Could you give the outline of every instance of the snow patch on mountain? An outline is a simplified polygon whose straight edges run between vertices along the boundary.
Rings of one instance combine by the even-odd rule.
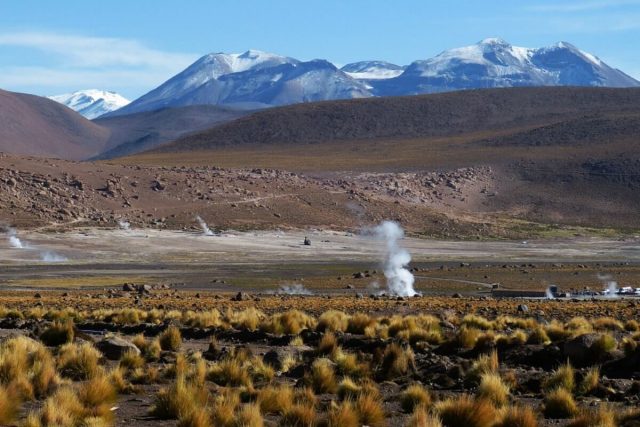
[[[405,67],[383,61],[362,61],[348,64],[342,67],[341,70],[353,78],[362,80],[385,79],[396,77],[403,73]]]
[[[130,101],[117,93],[110,91],[105,91],[94,89],[82,90],[67,94],[53,96],[47,97],[72,109],[90,120],[128,105]]]
[[[487,38],[473,45],[447,50],[430,59],[416,61],[405,67],[382,61],[364,61],[351,63],[339,69],[326,60],[301,61],[293,58],[255,50],[239,53],[214,53],[203,56],[183,71],[148,93],[110,115],[117,115],[175,107],[206,104],[231,106],[235,108],[252,109],[324,100],[358,98],[374,96],[398,96],[468,89],[531,86],[582,86],[637,87],[640,83],[622,72],[609,66],[593,55],[583,51],[566,42],[538,49],[514,46],[499,38]]]

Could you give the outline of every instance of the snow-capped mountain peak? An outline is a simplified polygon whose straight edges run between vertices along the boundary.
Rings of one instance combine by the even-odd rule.
[[[356,79],[368,80],[377,79],[386,79],[399,76],[404,70],[406,68],[398,65],[383,61],[361,61],[348,64],[342,67],[341,70],[350,76]]]
[[[528,86],[584,86],[639,87],[640,82],[609,66],[596,57],[566,42],[561,42],[545,48],[531,48],[515,46],[500,38],[490,37],[471,45],[447,50],[429,59],[416,61],[405,67],[382,61],[364,61],[348,64],[339,69],[326,60],[300,61],[293,58],[252,49],[242,53],[213,53],[203,56],[187,68],[158,87],[113,114],[118,115],[180,106],[210,104],[252,109],[323,100],[357,98],[375,96],[398,96],[467,89]]]
[[[73,92],[73,93],[51,96],[48,98],[67,106],[90,120],[128,105],[130,101],[117,93],[112,91],[106,91],[95,89],[89,89]]]

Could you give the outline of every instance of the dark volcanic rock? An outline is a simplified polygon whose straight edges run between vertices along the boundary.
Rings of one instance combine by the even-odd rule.
[[[140,354],[140,350],[132,343],[122,338],[113,336],[113,337],[104,339],[98,342],[96,346],[103,354],[107,358],[111,360],[118,360],[126,353],[130,351],[134,352],[136,354]]]

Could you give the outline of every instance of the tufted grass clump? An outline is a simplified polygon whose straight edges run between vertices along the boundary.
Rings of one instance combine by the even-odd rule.
[[[159,339],[159,343],[162,350],[175,352],[179,351],[182,345],[182,337],[179,329],[175,326],[171,325],[160,334]]]
[[[337,389],[337,382],[332,362],[328,359],[324,358],[319,358],[314,361],[311,367],[311,383],[315,392],[318,393],[335,393]]]
[[[596,366],[589,368],[583,377],[578,387],[578,392],[584,395],[588,394],[595,390],[598,387],[600,378],[600,368]]]
[[[480,384],[477,391],[477,398],[487,400],[493,403],[497,407],[502,407],[508,403],[510,390],[509,386],[505,384],[501,377],[496,373],[486,373],[481,376]]]
[[[44,330],[40,336],[40,340],[47,346],[58,346],[72,342],[75,336],[73,320],[68,320],[63,322],[59,321],[54,321],[51,326]]]
[[[320,426],[327,427],[360,427],[359,417],[357,412],[354,407],[353,403],[350,401],[345,401],[338,404],[333,404],[329,410],[325,421],[320,423]]]
[[[208,394],[206,389],[188,382],[182,377],[178,377],[174,383],[168,388],[161,389],[156,396],[154,405],[151,410],[151,414],[161,419],[177,419],[186,417],[199,407],[205,406],[208,398]]]
[[[546,418],[563,419],[574,417],[578,412],[578,408],[570,391],[563,387],[559,387],[547,393],[544,397],[544,408],[543,412]]]
[[[415,356],[411,348],[405,348],[395,343],[386,346],[380,367],[380,374],[382,378],[389,380],[406,375],[412,369],[414,369],[415,360]]]
[[[574,418],[567,424],[567,427],[616,427],[620,425],[613,410],[609,406],[602,404],[596,409],[588,410]]]
[[[498,420],[494,427],[539,427],[540,424],[536,414],[532,408],[527,406],[510,406],[505,408],[500,412]]]
[[[412,413],[417,406],[421,406],[427,408],[431,405],[431,396],[427,390],[423,386],[419,384],[413,384],[406,388],[402,394],[400,398],[401,406],[403,410],[408,413]]]
[[[416,406],[411,416],[406,425],[406,427],[442,427],[442,423],[440,419],[433,415],[429,414],[426,408],[420,406]]]
[[[386,425],[386,418],[384,410],[381,405],[381,401],[379,395],[372,393],[361,393],[355,401],[355,407],[359,417],[361,425],[366,425],[372,427],[381,427]]]
[[[467,395],[463,395],[456,397],[451,397],[437,403],[434,408],[434,412],[438,415],[441,420],[443,425],[449,427],[492,427],[496,420],[497,412],[493,405],[488,400],[477,400]]]
[[[551,374],[542,384],[544,390],[548,391],[560,388],[572,392],[575,387],[575,371],[572,365],[568,361],[565,364],[561,365],[555,370]]]
[[[310,427],[314,426],[317,420],[317,414],[314,406],[313,405],[297,403],[290,406],[281,417],[279,425],[283,427]]]
[[[99,361],[102,356],[100,352],[91,343],[85,342],[81,344],[68,343],[62,346],[58,357],[58,369],[62,376],[77,380],[84,380],[92,378],[99,374],[101,369],[99,365]]]
[[[268,386],[258,390],[257,401],[260,406],[261,411],[266,414],[282,414],[294,403],[294,391],[292,387],[287,385],[282,385],[278,386]]]

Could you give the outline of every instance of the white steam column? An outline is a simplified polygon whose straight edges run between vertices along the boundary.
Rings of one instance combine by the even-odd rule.
[[[385,241],[386,247],[384,262],[384,273],[387,283],[388,292],[393,295],[408,297],[416,295],[413,285],[414,283],[414,276],[406,267],[411,260],[410,254],[404,249],[400,247],[398,241],[405,235],[402,229],[397,223],[389,221],[385,221],[374,229],[376,236]]]

